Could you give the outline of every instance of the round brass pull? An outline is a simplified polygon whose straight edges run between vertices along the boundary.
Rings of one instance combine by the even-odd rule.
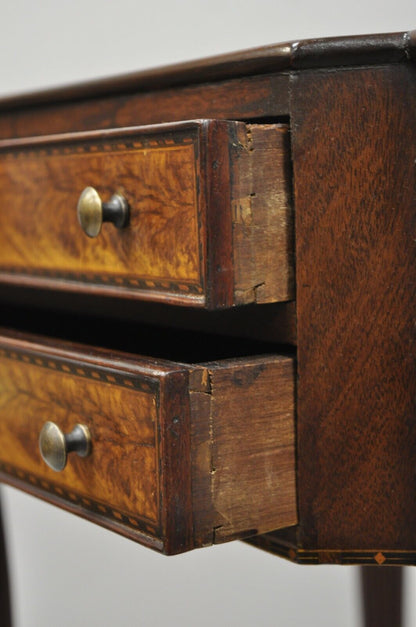
[[[85,457],[89,455],[91,451],[91,437],[89,429],[86,425],[77,424],[69,434],[64,434],[60,428],[54,423],[49,421],[44,424],[41,430],[39,438],[39,445],[41,454],[44,461],[54,470],[58,472],[63,470],[66,466],[68,453],[74,451],[81,457]]]
[[[111,222],[118,228],[123,228],[128,225],[129,215],[129,207],[127,201],[121,194],[114,194],[107,203],[103,203],[97,191],[92,187],[87,187],[82,192],[79,199],[77,208],[78,220],[84,232],[91,238],[99,236],[103,222]]]

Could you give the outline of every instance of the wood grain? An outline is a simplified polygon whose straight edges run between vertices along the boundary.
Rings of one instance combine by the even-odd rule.
[[[0,118],[0,138],[38,136],[41,128],[42,134],[50,134],[151,124],[202,118],[221,119],[241,119],[250,120],[288,115],[289,105],[288,87],[289,77],[286,73],[279,75],[257,76],[212,82],[204,85],[183,85],[173,88],[149,90],[130,88],[127,93],[118,92],[97,98],[96,93],[86,98],[58,103],[50,99],[35,109],[26,107],[2,111]]]
[[[280,125],[250,124],[239,128],[238,147],[235,152],[233,175],[239,182],[232,187],[236,192],[232,201],[235,280],[235,304],[245,304],[253,302],[262,303],[292,300],[295,296],[294,273],[294,239],[291,194],[290,152],[288,126]]]
[[[243,77],[300,68],[390,63],[403,61],[414,57],[415,43],[415,31],[394,33],[325,38],[280,43],[211,57],[133,73],[122,76],[100,79],[76,85],[48,89],[35,93],[0,98],[0,109],[19,108],[54,102],[104,97],[114,93],[130,93],[136,91],[164,89],[169,86],[179,86],[223,80],[228,78]]]
[[[388,564],[416,564],[416,543],[413,524],[416,514],[414,462],[416,447],[414,420],[416,413],[415,326],[415,207],[415,65],[403,63],[397,66],[302,72],[293,76],[291,126],[296,224],[296,273],[298,349],[297,428],[299,531],[288,539],[285,533],[277,532],[251,540],[257,545],[301,563]]]
[[[230,149],[230,178],[236,182],[241,171],[234,169],[239,161],[246,173],[240,187],[225,193],[233,203],[234,233],[249,232],[248,241],[240,247],[245,251],[256,242],[262,253],[263,234],[241,218],[251,214],[254,200],[247,202],[246,194],[254,193],[246,177],[250,171],[250,124],[290,122],[291,153],[285,160],[284,169],[293,166],[296,225],[296,311],[298,327],[297,432],[299,527],[255,537],[251,542],[302,563],[416,564],[414,477],[415,429],[414,290],[415,174],[415,33],[306,42],[264,53],[243,55],[217,62],[135,76],[125,79],[3,102],[0,131],[3,138],[53,133],[213,117],[247,121],[247,126],[233,126],[233,137],[242,141]],[[223,534],[241,536],[253,529],[270,528],[264,520],[243,525],[237,505],[224,505],[221,499],[231,492],[226,468],[215,468],[215,475],[224,476],[224,494],[214,480],[212,452],[219,458],[227,423],[217,426],[214,439],[214,407],[220,407],[221,393],[213,401],[212,380],[228,376],[211,366],[187,368],[191,381],[190,402],[198,418],[189,420],[192,461],[192,515],[188,510],[183,526],[184,543],[209,543]],[[212,292],[222,303],[231,298],[230,258],[234,267],[239,302],[245,302],[246,294],[259,295],[264,287],[251,255],[240,260],[246,270],[239,276],[239,261],[226,241],[216,250],[214,241],[227,205],[220,193],[225,179],[213,170],[214,136],[210,147],[207,143],[203,170],[215,180],[214,196],[221,205],[220,214],[206,224],[210,232],[204,271],[229,273],[223,292]],[[248,307],[238,326],[230,318],[199,318],[179,307],[175,325],[214,329],[218,319],[223,333],[242,333],[245,325],[278,341],[279,316],[263,317],[259,307]],[[92,289],[77,311],[98,310],[104,299],[94,301]],[[264,158],[258,180],[262,188],[274,167]],[[217,516],[216,499],[232,521],[232,530]],[[139,307],[124,314],[132,319],[153,316]],[[169,310],[160,307],[157,324],[170,325]],[[108,304],[107,314],[123,319],[120,304]],[[35,492],[29,478],[13,477],[12,481]],[[33,307],[37,293],[28,291],[20,299]],[[236,426],[237,434],[253,422],[254,409],[244,424]],[[290,322],[292,342],[295,319],[292,303]],[[180,518],[172,514],[168,525],[172,530]],[[152,539],[161,551],[166,539]],[[270,196],[269,217],[277,210]],[[178,500],[179,509],[188,508],[190,502]],[[187,485],[184,472],[177,485]],[[174,469],[173,446],[168,456]],[[288,185],[284,192],[290,200]]]
[[[29,475],[33,474],[46,490],[56,486],[66,494],[74,492],[88,509],[87,501],[94,500],[99,510],[101,504],[113,510],[113,519],[130,518],[137,527],[143,520],[143,529],[159,530],[160,475],[158,463],[159,421],[157,381],[147,382],[148,390],[136,389],[134,379],[126,375],[124,380],[115,373],[97,368],[91,369],[85,365],[53,360],[47,356],[9,351],[0,346],[0,386],[2,402],[0,412],[0,435],[2,443],[1,466],[3,473],[10,465]],[[93,453],[84,460],[71,454],[66,471],[58,475],[41,460],[38,444],[40,430],[47,419],[56,422],[64,432],[70,432],[74,425],[81,421],[89,427],[93,442]]]
[[[241,303],[289,300],[293,296],[291,224],[287,180],[287,127],[276,125],[249,126],[247,132],[254,138],[235,150],[237,132],[242,136],[246,128],[245,124],[220,121],[202,121],[116,131],[58,136],[49,138],[0,142],[0,197],[4,206],[13,206],[13,210],[0,215],[0,282],[124,296],[129,298],[219,308]],[[119,230],[105,223],[99,237],[92,240],[83,235],[75,211],[80,193],[87,186],[94,186],[105,201],[115,192],[123,193],[129,203],[131,218],[127,228]],[[246,222],[233,226],[231,206]]]
[[[292,358],[268,356],[217,362],[202,367],[90,349],[40,338],[9,333],[0,337],[0,439],[3,445],[0,454],[0,475],[3,480],[146,545],[168,554],[174,554],[211,543],[242,537],[296,523],[295,459],[294,454],[294,367]],[[69,432],[78,421],[90,427],[93,445],[91,455],[85,459],[71,453],[66,467],[62,473],[53,472],[41,458],[38,446],[39,431],[47,420],[55,421],[64,432]],[[211,387],[209,393],[201,390],[202,380]],[[215,465],[215,469],[206,465],[207,459]]]
[[[397,33],[395,34],[333,38],[286,43],[159,69],[153,69],[123,77],[118,77],[26,95],[8,97],[0,99],[0,138],[38,136],[40,128],[46,134],[159,123],[186,119],[207,118],[251,120],[289,115],[291,69],[312,66],[324,67],[366,64],[395,63],[414,57],[414,33]]]
[[[143,298],[189,300],[203,303],[204,270],[203,243],[205,239],[205,209],[197,195],[199,126],[195,124],[174,129],[166,128],[149,136],[148,129],[134,134],[86,138],[57,138],[50,143],[29,144],[2,152],[0,156],[0,181],[2,203],[14,210],[1,218],[0,263],[4,274],[17,276],[28,275],[50,286],[65,288],[67,281],[77,282],[85,287],[102,285],[107,291],[125,289]],[[80,193],[87,186],[96,187],[104,201],[117,191],[123,194],[129,203],[131,216],[129,225],[125,229],[119,230],[105,223],[99,237],[91,240],[82,231],[77,219],[76,208]]]
[[[162,409],[160,450],[158,460],[163,480],[163,500],[161,504],[162,509],[164,536],[164,552],[168,554],[180,553],[196,547],[193,535],[194,514],[191,495],[192,478],[191,461],[191,415],[188,390],[188,372],[180,371],[171,374],[161,380],[161,397],[160,401]]]
[[[191,404],[195,417],[192,425],[193,457],[193,494],[195,514],[195,533],[204,543],[225,541],[257,534],[273,529],[297,524],[294,421],[294,362],[288,357],[260,357],[247,359],[238,359],[209,364],[203,369],[193,373],[191,379]]]
[[[416,549],[413,521],[416,516],[414,468],[416,432],[412,425],[416,414],[416,373],[414,353],[416,306],[414,285],[416,277],[415,250],[416,214],[414,208],[416,142],[415,131],[415,68],[404,64],[398,67],[325,73],[309,72],[294,80],[293,148],[297,223],[298,417],[299,501],[301,524],[301,544],[304,549]]]

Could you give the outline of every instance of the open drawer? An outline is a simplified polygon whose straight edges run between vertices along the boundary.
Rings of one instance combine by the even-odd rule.
[[[245,537],[296,524],[294,405],[294,362],[291,357],[270,355],[228,359],[197,365],[137,356],[5,331],[0,335],[0,479],[155,549],[171,554],[214,543]],[[76,446],[73,436],[41,443],[46,460],[51,453],[63,457],[64,467],[59,473],[48,466],[39,451],[39,438],[44,424],[52,422],[66,435],[79,423],[85,431]],[[86,434],[91,439],[82,458],[80,444]]]
[[[0,203],[6,209],[0,213],[0,282],[11,284],[107,295],[214,309],[242,304],[293,300],[292,217],[290,202],[290,162],[288,128],[285,124],[257,124],[220,120],[198,120],[178,123],[0,141]]]

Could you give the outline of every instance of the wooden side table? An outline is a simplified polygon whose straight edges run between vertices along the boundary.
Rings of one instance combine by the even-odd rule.
[[[30,400],[35,381],[59,371],[62,398],[69,408],[74,377],[88,377],[87,394],[98,394],[99,381],[140,390],[158,416],[139,427],[139,441],[153,451],[136,462],[150,470],[139,487],[123,476],[118,490],[103,480],[99,492],[87,484],[88,469],[105,462],[103,427],[80,408],[84,436],[53,427],[53,438],[40,443],[44,459],[61,471],[71,450],[89,457],[84,463],[73,452],[61,488],[40,458],[33,421],[25,427],[25,411],[36,417],[36,405],[18,403],[14,422],[7,401],[0,423],[9,453],[0,454],[0,479],[157,549],[171,554],[230,539],[240,539],[302,564],[336,563],[362,565],[367,625],[400,624],[401,566],[416,563],[415,514],[416,387],[415,338],[415,244],[416,82],[414,33],[308,41],[285,44],[139,74],[0,101],[0,192],[6,212],[0,215],[0,324],[6,328],[0,339],[0,364],[6,374],[3,395],[12,397],[16,377]],[[103,221],[114,222],[90,245],[73,217],[73,182],[88,177],[102,183],[105,200],[89,187],[77,207],[81,225],[88,236],[98,235]],[[146,325],[161,337],[144,359],[132,339]],[[194,351],[196,338],[210,332],[209,360]],[[224,355],[223,343],[237,337],[230,352]],[[83,437],[92,432],[92,455]],[[96,321],[109,321],[100,336]],[[7,584],[2,587],[7,622]],[[184,360],[178,347],[193,355]],[[116,352],[126,347],[132,358]]]

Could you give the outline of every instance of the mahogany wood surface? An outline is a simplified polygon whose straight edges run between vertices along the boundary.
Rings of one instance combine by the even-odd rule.
[[[148,70],[122,77],[117,77],[30,94],[1,98],[0,138],[22,137],[42,134],[157,123],[194,118],[210,118],[249,119],[276,116],[287,116],[290,108],[290,74],[292,70],[308,67],[329,67],[391,63],[399,63],[415,57],[415,32],[319,39],[285,43],[221,56],[159,69]]]
[[[415,128],[415,68],[411,63],[392,67],[346,69],[335,72],[308,71],[293,77],[292,150],[294,165],[294,200],[296,212],[297,324],[297,427],[299,535],[288,538],[277,533],[264,538],[264,546],[304,563],[334,562],[378,564],[414,564],[416,560],[416,539],[413,522],[416,516],[414,461],[416,438],[414,420],[416,413],[415,323],[415,245],[416,215],[414,202],[416,145]]]
[[[8,333],[0,338],[0,438],[1,442],[0,473],[2,479],[146,545],[169,554],[181,552],[210,543],[219,542],[296,524],[295,452],[294,431],[294,367],[292,358],[269,356],[220,361],[197,367],[173,362],[84,348],[51,340]],[[38,445],[39,431],[47,420],[52,420],[67,434],[79,421],[91,430],[92,454],[84,459],[72,454],[64,471],[56,474],[41,458]],[[202,394],[203,402],[195,402]]]
[[[287,127],[279,125],[250,125],[220,121],[200,121],[131,129],[0,142],[0,199],[3,206],[13,207],[13,211],[0,213],[0,281],[101,294],[112,294],[139,299],[215,308],[244,303],[286,301],[293,297],[292,223],[290,206],[289,159]],[[88,186],[95,187],[105,201],[115,192],[123,194],[130,206],[130,223],[122,230],[106,223],[98,237],[91,239],[83,233],[77,220],[76,207],[81,191]]]
[[[298,527],[257,536],[251,542],[302,563],[408,564],[416,562],[416,550],[413,523],[416,511],[414,471],[416,378],[414,357],[415,281],[414,233],[415,229],[414,191],[415,135],[415,33],[303,42],[158,72],[3,101],[0,119],[0,134],[4,139],[208,117],[245,122],[238,129],[283,123],[289,125],[290,151],[285,163],[285,197],[289,199],[293,188],[293,205],[286,204],[286,217],[294,210],[296,230],[287,229],[287,241],[295,240],[296,300],[280,309],[249,305],[245,312],[195,312],[179,307],[171,325],[177,328],[212,329],[218,324],[218,335],[239,334],[243,338],[269,335],[270,341],[297,344],[295,393]],[[230,242],[230,224],[223,221],[228,200],[233,208],[235,240],[238,244],[240,230],[247,233],[252,246],[262,251],[264,233],[250,216],[257,200],[235,203],[226,182],[238,161],[236,152],[219,171],[212,171],[212,192],[217,211],[209,225],[207,245],[214,246],[218,232],[225,227],[227,243],[208,258],[226,265],[232,259],[237,272],[239,304],[245,302],[246,294],[260,295],[264,288],[250,257],[240,275]],[[155,314],[155,323],[168,329],[171,308],[124,307],[116,301],[89,294],[84,302],[78,293],[70,305],[63,294],[50,293],[50,308],[96,312],[119,320],[130,319],[139,323]],[[17,301],[35,310],[35,302],[48,306],[46,292],[37,291],[20,285]],[[206,382],[194,391],[204,412],[215,406]],[[264,159],[258,180],[265,186],[273,168]],[[213,298],[223,302],[231,285],[227,278]],[[205,431],[190,432],[190,441],[199,443]],[[275,222],[272,195],[265,216]],[[13,291],[2,290],[2,302],[14,299]],[[185,544],[191,536],[189,519],[184,528]],[[211,143],[221,141],[221,124]],[[216,264],[206,268],[210,279]],[[243,163],[250,170],[251,155]],[[201,481],[201,491],[211,484]]]
[[[298,405],[298,481],[300,517],[300,545],[305,549],[324,551],[373,550],[375,555],[384,549],[411,551],[415,560],[416,540],[413,522],[416,518],[414,455],[416,448],[416,364],[414,351],[416,307],[415,292],[416,275],[415,250],[416,215],[414,201],[416,142],[416,71],[412,65],[327,72],[305,72],[293,81],[294,106],[292,122],[297,243]]]
[[[41,107],[19,109],[2,112],[0,118],[0,137],[5,138],[36,136],[40,134],[48,134],[112,128],[203,118],[249,120],[287,116],[289,107],[289,76],[285,74],[268,76],[254,76],[249,78],[233,79],[204,85],[184,86],[172,89],[111,95],[99,98],[58,103],[54,104],[53,100]]]
[[[219,55],[204,59],[187,62],[160,68],[155,68],[117,77],[89,81],[83,84],[45,90],[35,93],[0,98],[0,108],[5,110],[63,101],[103,97],[113,93],[128,93],[140,91],[156,91],[171,86],[178,86],[222,80],[228,78],[242,77],[301,68],[390,63],[395,63],[415,57],[416,41],[415,31],[405,32],[324,38],[287,42]]]

